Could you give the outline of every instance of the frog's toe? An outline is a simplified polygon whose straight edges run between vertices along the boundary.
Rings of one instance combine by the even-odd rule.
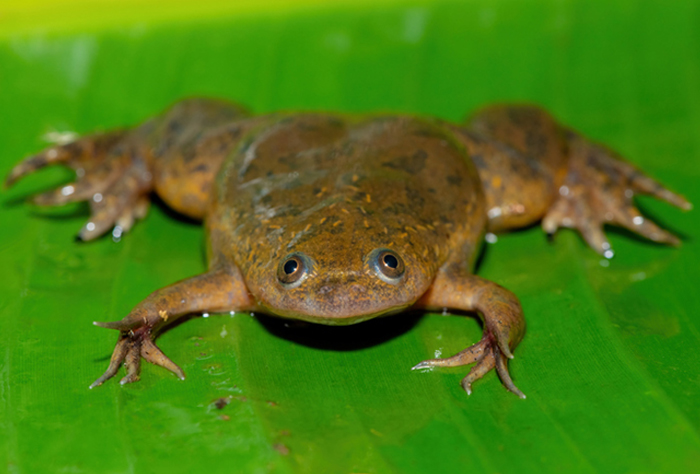
[[[150,203],[146,197],[141,196],[135,197],[128,195],[108,195],[106,204],[97,206],[91,206],[92,210],[92,214],[89,220],[83,226],[78,235],[82,240],[87,241],[94,239],[113,229],[113,237],[117,239],[124,233],[128,232],[134,224],[135,220],[143,218],[147,213]]]
[[[52,164],[64,162],[67,158],[65,154],[59,152],[60,148],[50,148],[38,154],[25,159],[16,165],[7,176],[5,180],[5,186],[9,187],[23,177],[35,171]]]
[[[662,229],[652,221],[642,216],[640,212],[633,206],[629,206],[614,210],[614,223],[655,242],[676,246],[681,244],[680,239],[666,230]]]
[[[495,350],[489,359],[494,361],[498,375],[505,387],[510,391],[522,399],[526,398],[525,394],[516,387],[508,371],[508,356],[499,351]],[[472,368],[476,370],[476,367]]]
[[[462,380],[461,385],[468,395],[471,395],[473,382],[482,378],[487,373],[493,369],[496,365],[493,355],[488,347],[486,353],[470,371],[464,379]],[[509,376],[507,380],[511,380]],[[510,386],[506,388],[510,390]]]
[[[168,370],[178,377],[179,379],[184,380],[185,376],[184,371],[169,358],[157,347],[153,341],[149,338],[144,340],[141,349],[141,357],[149,362],[164,368]]]
[[[439,358],[426,360],[421,362],[412,368],[412,370],[434,367],[455,367],[470,364],[476,362],[482,358],[486,349],[488,348],[488,341],[482,339],[479,343],[475,344],[451,357],[445,358]]]
[[[621,173],[626,177],[629,182],[632,189],[636,192],[652,196],[684,210],[691,210],[694,206],[682,196],[673,192],[666,188],[659,182],[647,176],[642,172],[630,164],[623,161],[617,161],[616,163],[619,168]]]
[[[139,220],[145,218],[150,207],[150,200],[145,196],[141,196],[131,205],[125,209],[117,220],[115,230],[118,228],[120,233],[126,233],[132,228],[136,220]]]
[[[101,179],[97,179],[94,174],[90,174],[82,178],[80,178],[74,182],[62,186],[56,189],[37,195],[32,198],[32,203],[42,206],[53,206],[62,205],[71,202],[76,202],[90,200],[95,198],[99,199],[104,191],[111,183]]]
[[[116,375],[121,365],[125,360],[127,353],[130,350],[128,338],[120,338],[116,345],[110,360],[110,363],[106,371],[88,387],[91,389],[97,387]]]
[[[146,216],[150,204],[148,193],[151,188],[151,178],[150,173],[144,172],[136,167],[132,167],[123,171],[115,182],[101,193],[94,195],[90,201],[91,217],[79,232],[79,237],[85,241],[94,239],[113,229],[114,238],[118,238],[132,227],[136,219],[140,219]]]
[[[495,368],[503,384],[508,390],[517,395],[521,399],[527,398],[514,384],[508,370],[507,364],[508,358],[498,350],[494,350],[489,347],[484,355],[470,371],[466,377],[462,380],[461,384],[466,393],[471,395],[472,391],[472,383],[481,378],[488,372]]]
[[[104,374],[92,383],[89,388],[97,387],[116,375],[121,365],[125,365],[128,374],[119,381],[122,385],[140,380],[141,361],[142,358],[152,363],[163,367],[172,372],[179,378],[184,380],[185,376],[184,372],[156,346],[152,339],[150,326],[143,326],[135,329],[122,330],[108,367]],[[99,324],[106,327],[112,327],[108,325]]]
[[[10,172],[5,180],[5,186],[9,187],[23,177],[45,167],[55,164],[65,164],[70,165],[77,153],[77,143],[71,143],[66,145],[56,146],[48,148],[37,154],[29,157],[17,164]]]
[[[588,203],[590,197],[577,195],[581,190],[572,190],[567,188],[550,209],[542,220],[542,228],[548,234],[553,236],[560,227],[576,229],[588,245],[598,253],[609,258],[613,256],[611,246],[603,230],[603,221],[597,217],[595,210]]]

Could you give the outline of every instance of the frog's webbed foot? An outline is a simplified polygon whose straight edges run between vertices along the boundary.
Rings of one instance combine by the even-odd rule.
[[[473,382],[481,378],[495,367],[500,379],[506,388],[521,398],[527,398],[515,385],[508,371],[508,358],[501,349],[493,336],[487,330],[481,341],[451,357],[440,359],[425,360],[413,367],[413,369],[419,369],[433,367],[454,367],[476,363],[461,383],[467,394],[471,395]]]
[[[571,157],[570,168],[564,184],[559,188],[559,195],[543,219],[542,224],[543,230],[552,235],[560,226],[577,229],[589,246],[605,257],[611,258],[614,254],[603,230],[605,224],[618,225],[655,242],[678,246],[681,240],[643,216],[636,207],[633,200],[634,194],[648,194],[685,210],[691,209],[692,205],[681,196],[672,192],[634,167],[606,148],[592,143],[574,133],[570,133]]]
[[[508,369],[508,360],[513,358],[512,352],[524,335],[525,325],[521,307],[516,297],[509,291],[496,284],[473,275],[465,275],[459,271],[454,272],[446,271],[437,275],[429,291],[415,305],[427,309],[450,308],[466,311],[477,311],[484,321],[484,334],[479,342],[451,357],[440,359],[430,359],[417,364],[413,369],[436,367],[455,367],[476,363],[468,374],[462,381],[462,386],[467,393],[471,395],[473,383],[495,368],[502,382],[507,389],[522,398],[526,397],[514,384]]]
[[[127,132],[118,131],[88,136],[67,144],[54,146],[24,160],[14,167],[6,179],[6,185],[10,186],[23,177],[47,166],[59,164],[72,168],[76,172],[77,180],[51,191],[35,196],[33,202],[39,205],[62,205],[70,202],[89,201],[91,212],[91,217],[78,234],[82,240],[91,240],[114,228],[116,235],[128,231],[136,220],[145,216],[149,205],[148,194],[152,187],[152,177],[144,159],[139,153]]]
[[[121,385],[138,381],[140,374],[141,358],[167,369],[184,381],[185,373],[154,344],[152,337],[152,326],[145,324],[137,328],[120,328],[125,325],[117,323],[100,323],[96,322],[95,325],[107,328],[120,329],[120,334],[118,341],[111,357],[110,363],[105,373],[91,384],[89,388],[95,388],[116,375],[123,362],[126,367],[127,375],[120,380]]]

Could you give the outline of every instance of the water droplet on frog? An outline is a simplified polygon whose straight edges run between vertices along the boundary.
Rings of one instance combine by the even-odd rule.
[[[119,242],[121,239],[123,232],[122,226],[116,225],[113,230],[112,233],[112,237],[114,242]]]

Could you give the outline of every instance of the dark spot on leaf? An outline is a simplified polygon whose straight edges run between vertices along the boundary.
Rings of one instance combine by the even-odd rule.
[[[289,455],[290,451],[288,447],[282,443],[277,443],[273,445],[273,448],[281,454],[285,456]]]
[[[216,399],[213,403],[214,407],[220,410],[227,406],[231,402],[231,398],[229,397],[223,397]]]

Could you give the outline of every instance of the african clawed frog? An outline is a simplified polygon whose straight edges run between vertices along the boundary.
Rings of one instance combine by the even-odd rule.
[[[183,371],[157,348],[152,338],[183,315],[202,312],[259,311],[278,316],[331,325],[349,324],[409,309],[474,311],[484,320],[483,339],[453,357],[423,361],[415,367],[474,365],[462,384],[469,394],[473,382],[495,367],[505,387],[522,397],[508,373],[507,362],[525,333],[521,304],[511,292],[473,274],[474,260],[485,232],[503,232],[540,221],[548,234],[564,226],[578,230],[591,248],[608,257],[613,254],[602,228],[607,223],[622,226],[659,243],[677,244],[679,239],[642,217],[631,201],[635,193],[650,194],[687,210],[691,204],[646,176],[606,148],[557,123],[548,113],[536,107],[503,105],[484,108],[463,124],[406,115],[355,116],[326,113],[283,113],[255,116],[235,103],[197,98],[181,101],[157,117],[133,128],[88,136],[66,145],[52,147],[18,164],[7,178],[8,183],[49,164],[63,163],[77,171],[78,181],[34,198],[38,204],[56,205],[71,201],[89,200],[92,216],[80,232],[81,239],[92,240],[112,229],[121,235],[147,212],[151,191],[179,213],[204,221],[208,236],[208,271],[152,293],[121,321],[95,324],[121,332],[107,371],[91,387],[97,386],[115,375],[124,361],[128,372],[121,383],[138,381],[141,358],[162,366],[184,379]]]

